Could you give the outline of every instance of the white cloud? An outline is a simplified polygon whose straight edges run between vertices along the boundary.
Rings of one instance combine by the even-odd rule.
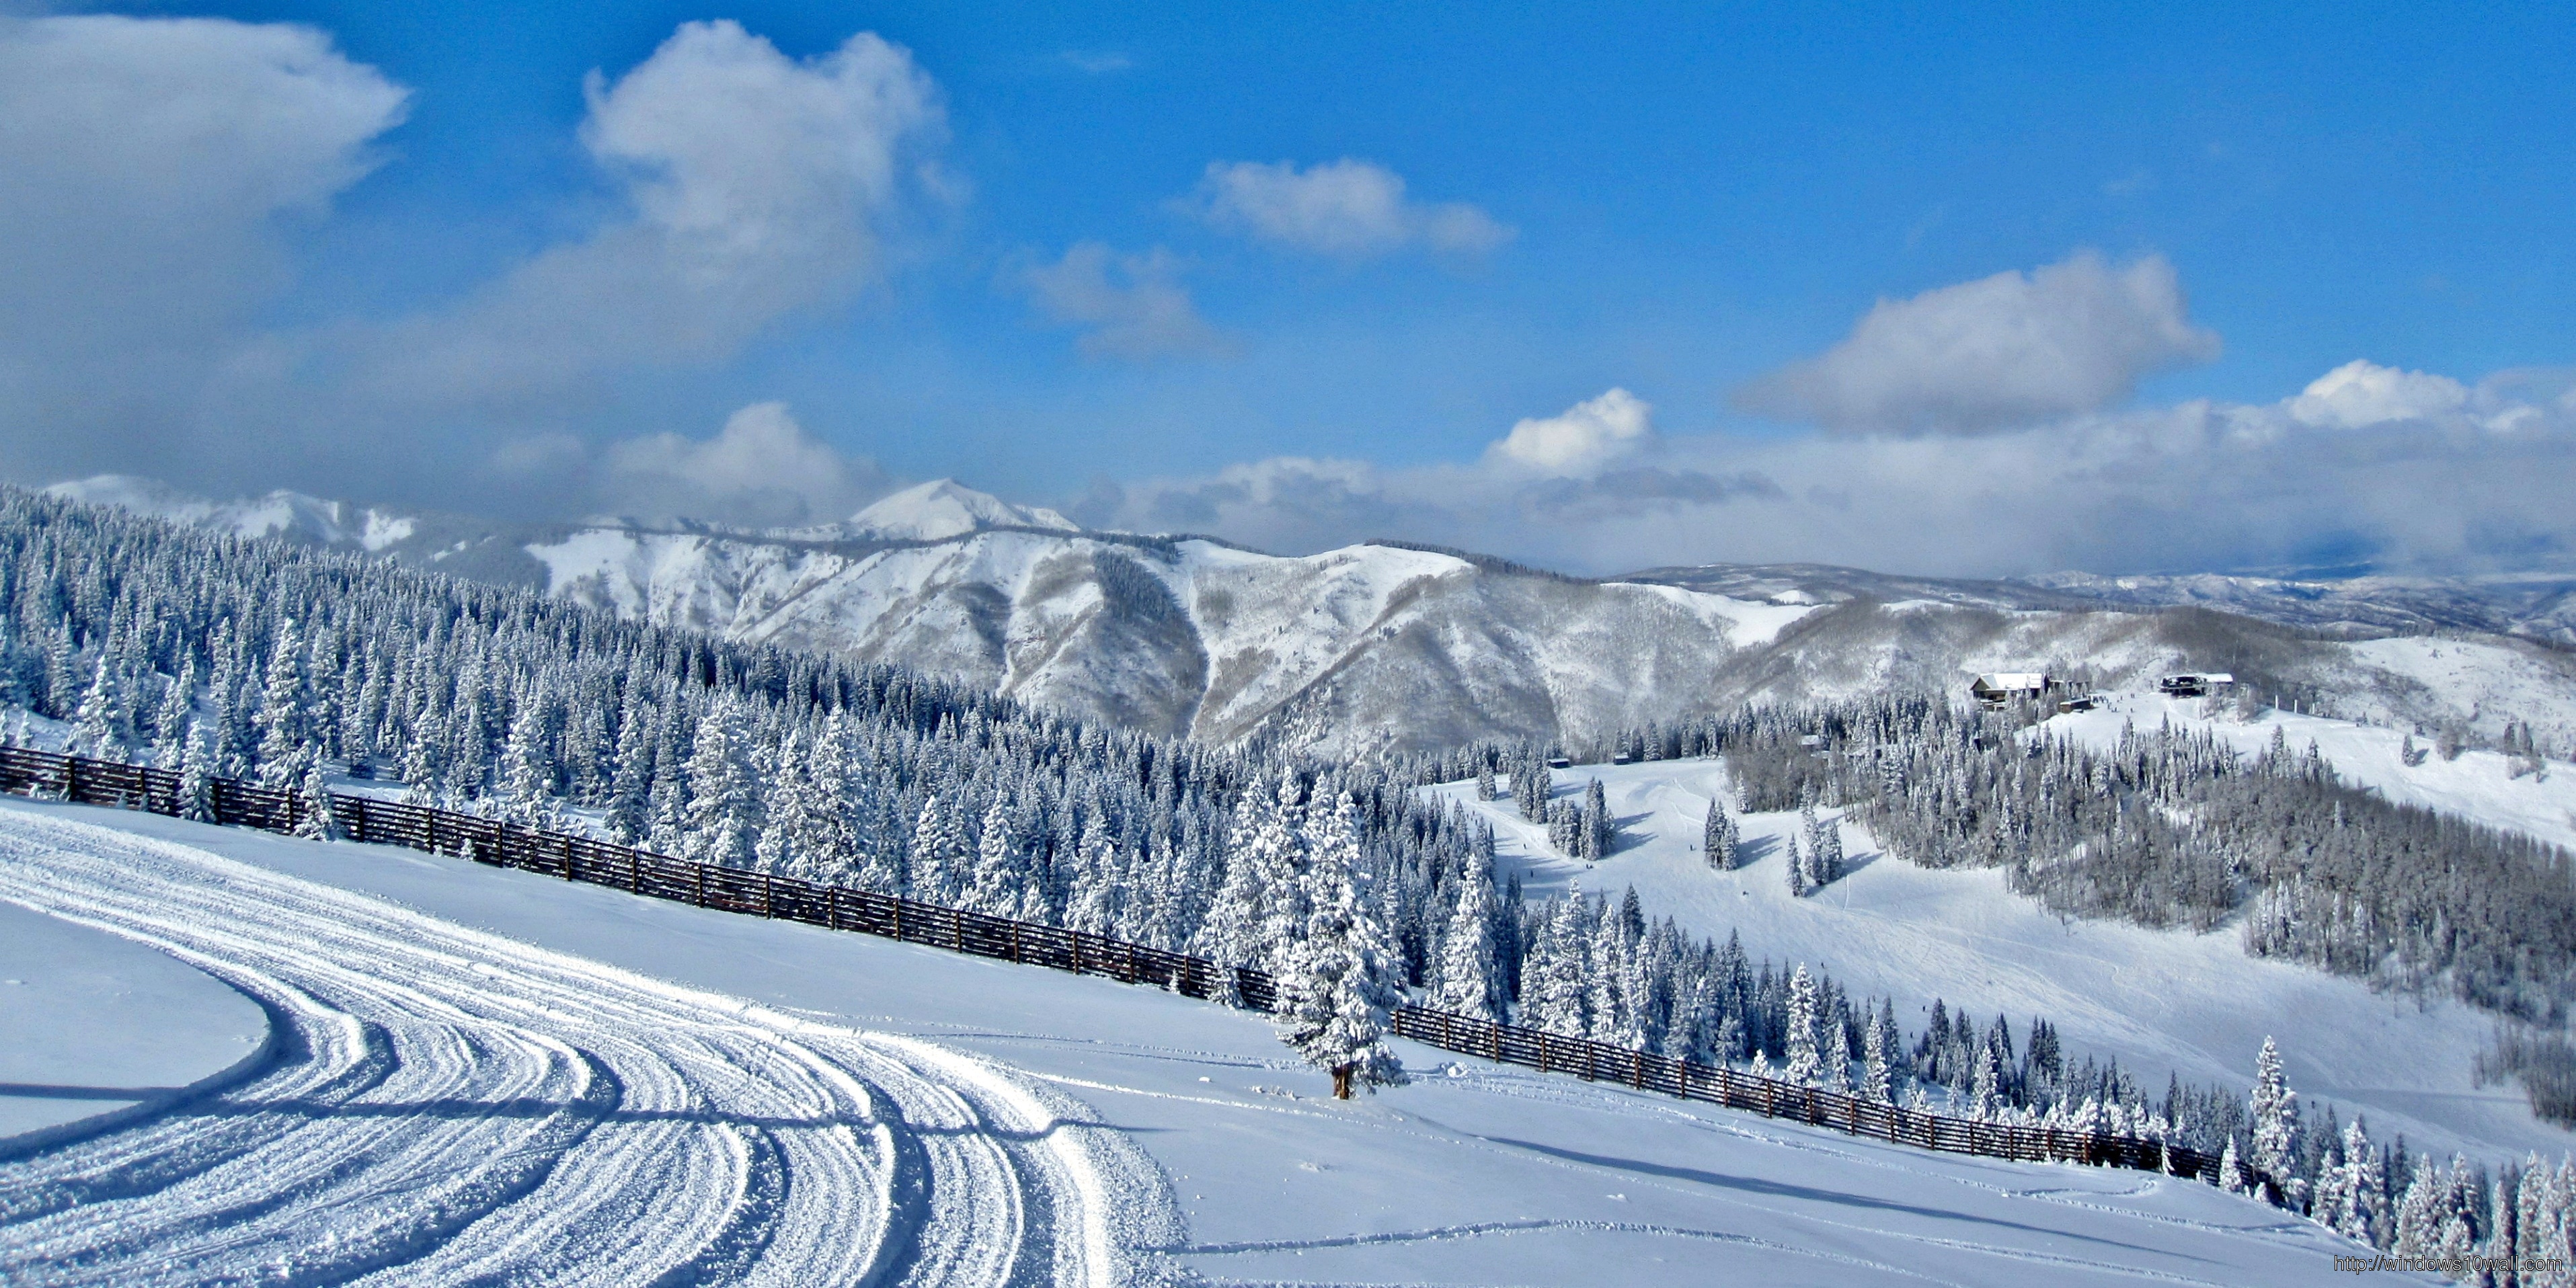
[[[2292,417],[2305,425],[2357,429],[2393,421],[2441,419],[2460,412],[2471,402],[2468,387],[2448,377],[2381,366],[2357,359],[2317,379],[2284,405]]]
[[[2191,403],[2122,413],[2077,415],[1970,438],[1666,435],[1574,477],[1539,470],[1493,446],[1478,462],[1386,470],[1361,462],[1282,458],[1236,466],[1207,476],[1145,480],[1102,492],[1082,516],[1093,525],[1211,532],[1282,552],[1308,552],[1378,535],[1439,543],[1597,574],[1687,563],[1820,561],[1910,573],[1988,576],[2082,567],[2105,572],[2274,566],[2366,559],[2395,570],[2470,571],[2576,558],[2576,497],[2563,484],[2576,470],[2576,409],[2546,372],[2469,386],[2467,416],[2382,418],[2355,426],[2302,421],[2294,398],[2267,404]],[[2459,433],[2462,424],[2511,427],[2512,432]]]
[[[1592,399],[1578,403],[1555,417],[1524,419],[1516,423],[1507,436],[1488,447],[1488,459],[1513,463],[1550,474],[1572,477],[1595,473],[1611,461],[1645,445],[1652,437],[1651,406],[1622,388],[1614,388]]]
[[[2192,325],[2173,268],[2157,255],[2117,268],[2093,252],[2080,253],[2027,274],[2011,272],[1876,304],[1845,340],[1828,351],[1764,377],[1739,391],[1738,404],[1761,414],[1808,421],[1844,433],[1985,433],[2105,408],[2126,398],[2142,376],[2217,356],[2217,335]]]
[[[1404,178],[1374,163],[1347,158],[1300,169],[1292,163],[1215,162],[1209,165],[1196,194],[1196,210],[1210,222],[1284,247],[1355,260],[1417,246],[1448,253],[1479,254],[1499,248],[1516,234],[1477,207],[1462,203],[1426,204],[1408,200]]]
[[[667,432],[592,447],[566,435],[539,435],[506,443],[489,458],[492,472],[501,478],[549,484],[586,499],[588,510],[651,520],[685,518],[750,527],[798,526],[839,520],[892,487],[892,481],[872,459],[847,456],[806,432],[783,402],[763,402],[733,412],[713,439],[698,440]]]
[[[184,415],[233,334],[289,277],[283,236],[369,172],[380,158],[370,144],[403,120],[409,93],[374,69],[347,60],[323,32],[297,25],[91,15],[0,21],[0,436],[16,470],[35,472],[120,466],[169,453],[161,428]]]
[[[643,364],[700,363],[725,358],[784,316],[842,303],[880,269],[882,237],[917,169],[909,155],[936,142],[943,120],[934,87],[904,50],[863,32],[828,54],[799,62],[731,21],[683,24],[652,56],[613,82],[594,72],[584,87],[590,111],[579,135],[595,160],[624,183],[636,216],[538,256],[457,306],[360,337],[362,375],[383,395],[509,414],[563,395],[610,371]]]
[[[1186,289],[1177,282],[1178,262],[1160,247],[1145,255],[1118,255],[1099,242],[1084,242],[1071,247],[1058,262],[1026,268],[1020,278],[1042,313],[1054,321],[1085,328],[1078,345],[1086,355],[1140,359],[1181,354],[1216,355],[1231,351],[1227,339],[1199,315]]]

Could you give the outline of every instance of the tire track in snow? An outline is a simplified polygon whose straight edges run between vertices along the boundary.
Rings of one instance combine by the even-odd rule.
[[[1081,1105],[988,1062],[910,1038],[860,1032],[558,954],[169,843],[63,819],[0,816],[0,898],[150,943],[229,982],[266,1005],[279,1035],[274,1062],[255,1078],[0,1166],[0,1281],[29,1284],[539,1282],[574,1284],[1121,1284],[1161,1273],[1153,1253],[1179,1221],[1158,1167]]]

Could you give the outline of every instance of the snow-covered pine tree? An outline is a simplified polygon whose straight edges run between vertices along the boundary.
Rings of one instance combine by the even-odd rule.
[[[2248,1114],[2252,1135],[2252,1167],[2278,1189],[2282,1204],[2295,1208],[2304,1206],[2304,1183],[2296,1176],[2299,1118],[2296,1093],[2286,1085],[2282,1061],[2273,1038],[2268,1035],[2258,1055],[2255,1083],[2249,1097]]]
[[[257,751],[260,784],[287,791],[296,788],[300,767],[297,758],[304,745],[305,688],[302,637],[293,618],[281,620],[275,633],[254,723],[261,733]]]
[[[1580,857],[1588,861],[1598,861],[1610,852],[1615,824],[1607,807],[1605,790],[1600,780],[1596,778],[1588,781],[1577,821],[1577,842]]]
[[[126,679],[112,649],[102,646],[94,668],[92,681],[82,696],[74,717],[68,748],[73,754],[108,760],[124,760],[131,738]]]
[[[1722,800],[1712,798],[1706,818],[1703,842],[1704,858],[1710,867],[1728,871],[1735,866],[1738,830],[1735,820],[1727,813]]]
[[[1784,867],[1788,890],[1793,897],[1805,897],[1812,888],[1809,878],[1808,861],[1801,849],[1795,834],[1783,838],[1786,849]]]
[[[1401,1086],[1407,1079],[1400,1062],[1386,1043],[1393,1009],[1402,1003],[1394,966],[1383,932],[1361,901],[1355,870],[1359,856],[1354,802],[1344,793],[1320,827],[1299,879],[1305,916],[1302,930],[1286,947],[1277,977],[1279,999],[1276,1014],[1283,1040],[1312,1064],[1331,1072],[1335,1097],[1348,1099],[1354,1087]]]
[[[1497,798],[1497,786],[1492,764],[1480,758],[1476,780],[1476,796],[1479,801],[1490,802]]]
[[[1873,1012],[1864,1032],[1863,1045],[1864,1070],[1858,1092],[1865,1099],[1875,1103],[1891,1103],[1893,1090],[1891,1063],[1891,1049],[1895,1040],[1890,1031],[1892,1024],[1882,1023],[1880,1016]]]
[[[338,840],[343,834],[331,806],[324,763],[317,749],[307,749],[299,758],[302,763],[297,794],[298,813],[293,834],[307,839]]]
[[[1445,927],[1431,1005],[1436,1009],[1491,1022],[1503,1021],[1505,1008],[1501,987],[1502,976],[1495,940],[1496,902],[1490,858],[1478,850],[1469,850],[1458,873],[1458,898]]]
[[[682,856],[694,861],[736,868],[753,867],[764,796],[753,763],[753,741],[748,710],[739,700],[729,695],[718,699],[704,718],[699,721],[687,766],[688,788]]]
[[[179,772],[178,813],[181,818],[198,822],[212,822],[216,819],[213,796],[214,767],[209,735],[200,730],[186,739]]]
[[[1525,1022],[1555,1035],[1580,1038],[1587,1034],[1586,987],[1589,971],[1588,952],[1591,937],[1585,902],[1578,887],[1553,902],[1522,972],[1523,990],[1521,1005]]]
[[[1821,1066],[1818,1040],[1819,1008],[1818,990],[1805,965],[1799,963],[1789,981],[1786,1002],[1785,1062],[1781,1076],[1792,1083],[1811,1084],[1817,1080]]]

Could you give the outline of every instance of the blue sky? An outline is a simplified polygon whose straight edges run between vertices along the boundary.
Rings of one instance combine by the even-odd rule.
[[[19,350],[19,477],[130,467],[219,491],[282,484],[372,499],[537,513],[636,502],[616,478],[748,468],[707,454],[738,411],[779,402],[793,450],[837,453],[835,489],[770,478],[694,499],[747,521],[940,475],[1121,526],[1211,527],[1283,549],[1382,535],[1462,542],[1587,569],[1723,558],[1828,558],[1937,572],[2236,565],[2347,557],[2470,568],[2559,559],[2576,522],[2546,491],[2490,493],[2487,514],[2355,514],[2354,493],[2425,475],[2366,464],[2433,451],[2438,475],[2476,487],[2564,467],[2563,370],[2576,361],[2573,25],[2559,7],[2000,7],[1931,15],[1857,6],[1516,11],[1474,6],[1009,7],[285,5],[121,9],[122,14],[300,25],[392,91],[336,98],[339,123],[292,162],[348,171],[191,221],[185,196],[154,195],[128,235],[95,209],[14,212],[23,254],[240,264],[173,303],[154,280],[93,298],[100,345],[68,356],[26,274],[0,290],[0,373]],[[748,45],[674,38],[709,19],[773,48],[782,94],[864,32],[890,43],[921,103],[863,129],[894,154],[892,185],[798,216],[806,248],[765,265],[769,293],[708,334],[600,337],[503,389],[459,389],[481,360],[376,378],[383,351],[524,352],[580,322],[489,300],[531,291],[529,264],[652,228],[665,135],[602,151],[603,101],[633,80],[632,122],[691,112],[704,70]],[[2110,496],[2128,524],[2071,506],[1943,556],[1924,544],[2015,496],[1906,495],[1896,483],[1950,453],[2072,456],[2095,482],[2178,452],[2171,423],[2201,406],[2292,428],[2220,435],[2279,484]],[[2385,408],[2302,415],[2283,401],[2358,359]],[[104,38],[19,90],[68,104],[133,42]],[[2006,353],[1991,394],[1959,366],[1991,336],[2040,335],[2045,354]],[[1563,423],[1582,448],[1540,458],[1496,447],[1522,422]],[[1944,289],[2067,265],[2061,289],[1952,298]],[[82,10],[13,24],[17,43],[91,41]],[[1339,214],[1324,178],[1401,186],[1400,203]],[[0,166],[68,165],[75,136],[34,132]],[[2136,316],[2072,357],[2049,336],[2090,325],[2110,298]],[[1616,389],[1650,410],[1602,430],[1574,412]],[[609,323],[708,305],[602,295]],[[1942,371],[1888,373],[1919,350],[1906,327],[1935,326]],[[1889,318],[1884,342],[1860,343],[1875,303],[1955,303]],[[211,77],[251,54],[213,52],[149,74]],[[225,82],[225,93],[274,94],[273,66]],[[211,250],[172,229],[243,224]],[[1614,512],[1637,490],[1662,498],[1651,521]],[[2039,473],[2015,486],[2063,493],[2076,475]],[[156,154],[96,161],[183,171]],[[705,131],[767,128],[713,112]],[[2190,540],[2168,529],[2218,510]]]

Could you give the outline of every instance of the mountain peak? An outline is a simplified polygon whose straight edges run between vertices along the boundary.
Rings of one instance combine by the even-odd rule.
[[[1080,531],[1079,526],[1050,508],[1016,506],[991,495],[964,486],[946,477],[916,485],[882,498],[850,516],[845,526],[885,538],[928,541],[942,540],[993,527],[1031,527],[1071,532]]]

